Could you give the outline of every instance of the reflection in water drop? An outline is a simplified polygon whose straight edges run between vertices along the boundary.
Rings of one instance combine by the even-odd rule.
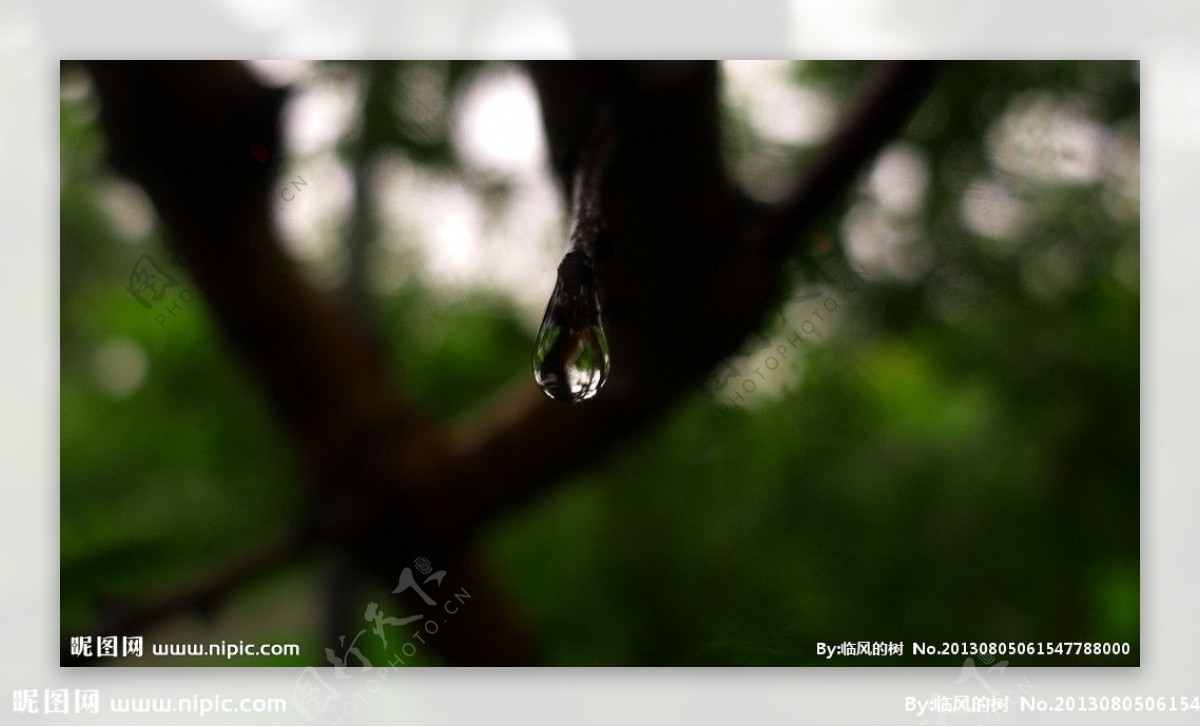
[[[591,256],[581,251],[572,251],[565,256],[558,270],[558,278],[537,336],[533,360],[534,377],[542,391],[557,402],[576,403],[593,397],[606,382],[610,365],[607,341],[602,325],[600,306]]]

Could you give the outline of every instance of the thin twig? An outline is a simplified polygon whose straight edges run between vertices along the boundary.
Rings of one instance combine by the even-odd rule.
[[[884,146],[902,131],[925,97],[935,77],[940,64],[933,61],[893,61],[879,64],[870,74],[848,111],[835,136],[806,168],[788,197],[773,212],[765,234],[759,243],[761,254],[772,259],[778,259],[795,250],[800,232],[810,224],[818,213],[828,209],[843,196],[853,181]]]
[[[573,179],[571,221],[569,236],[572,250],[583,252],[596,259],[608,251],[599,249],[604,227],[601,204],[601,184],[615,141],[615,130],[611,112],[602,108],[596,115],[595,127],[578,155],[578,167]]]

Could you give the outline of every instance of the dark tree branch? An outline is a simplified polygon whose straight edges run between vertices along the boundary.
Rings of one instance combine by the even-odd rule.
[[[843,196],[855,178],[889,140],[902,130],[930,86],[937,64],[926,62],[880,63],[850,107],[838,133],[804,172],[789,199],[763,220],[731,185],[717,156],[719,131],[715,64],[668,64],[664,70],[645,64],[585,63],[535,63],[531,65],[557,170],[566,186],[577,147],[588,134],[588,109],[615,108],[620,140],[604,182],[604,214],[617,254],[601,275],[612,342],[614,380],[588,405],[566,410],[531,391],[517,394],[491,418],[461,440],[450,491],[473,508],[472,519],[481,524],[535,497],[569,473],[590,464],[663,413],[673,401],[698,384],[719,361],[734,353],[746,335],[759,327],[782,281],[782,257],[800,248],[803,231]]]
[[[260,85],[240,63],[100,62],[87,65],[101,99],[101,120],[109,141],[113,163],[149,193],[171,246],[182,258],[219,326],[262,389],[310,475],[312,533],[321,540],[347,550],[370,572],[381,567],[394,574],[417,554],[441,553],[446,560],[458,560],[469,545],[462,532],[423,517],[447,449],[436,426],[400,397],[357,318],[308,283],[268,222],[266,200],[274,169],[255,160],[250,146],[263,143],[276,160],[280,154],[278,123],[283,93]],[[131,608],[130,612],[161,616],[190,602],[190,587],[164,600],[165,606]],[[516,639],[495,629],[468,635],[481,646]]]
[[[404,426],[421,423],[419,415],[401,402],[380,361],[374,357],[355,319],[309,285],[269,224],[267,196],[273,185],[274,167],[256,161],[249,151],[253,144],[265,144],[274,160],[280,157],[279,113],[284,93],[260,85],[241,64],[225,62],[101,62],[87,64],[101,98],[101,119],[109,139],[113,164],[147,190],[168,233],[167,240],[186,264],[222,330],[249,367],[302,456],[314,467],[336,458],[356,433],[390,421]]]
[[[932,61],[893,61],[877,64],[865,81],[862,89],[847,112],[835,136],[806,168],[788,197],[776,210],[762,239],[756,243],[765,257],[777,260],[794,251],[798,244],[797,235],[812,224],[815,216],[835,205],[845,194],[850,185],[886,144],[903,130],[932,85],[940,64]]]

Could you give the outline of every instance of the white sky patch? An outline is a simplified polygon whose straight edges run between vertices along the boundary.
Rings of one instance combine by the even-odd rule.
[[[318,75],[299,87],[284,109],[285,140],[290,154],[300,156],[312,154],[332,148],[354,125],[361,111],[361,90],[358,74],[339,74],[335,77]],[[279,154],[281,150],[267,150],[273,155]]]
[[[428,232],[427,243],[424,247],[427,270],[435,279],[451,284],[464,281],[470,286],[471,279],[476,277],[478,267],[482,260],[482,240],[484,219],[479,201],[467,186],[453,178],[448,178],[428,186],[423,207],[424,227]]]
[[[776,202],[789,191],[797,173],[796,153],[800,149],[817,145],[826,139],[832,131],[836,120],[837,107],[833,99],[822,90],[796,83],[792,77],[795,61],[726,61],[721,64],[724,100],[749,130],[748,143],[734,153],[729,144],[724,145],[725,160],[738,182],[749,195],[761,202]]]
[[[1105,172],[1105,151],[1111,137],[1106,128],[1086,115],[1078,105],[1066,99],[1043,92],[1030,92],[1017,97],[988,134],[987,148],[995,165],[1004,171],[1035,181],[1055,183],[1091,183],[1099,180]]]
[[[374,183],[375,197],[384,231],[381,243],[396,253],[404,254],[415,250],[425,270],[442,285],[455,285],[474,264],[471,254],[481,236],[482,214],[479,203],[470,189],[455,177],[415,164],[397,153],[378,162]]]
[[[971,182],[961,198],[960,215],[963,224],[970,230],[978,235],[996,240],[1016,240],[1029,215],[1028,204],[1017,197],[1007,185],[993,179],[979,178]]]
[[[98,185],[97,202],[110,220],[114,229],[124,242],[135,243],[147,237],[154,229],[156,216],[149,198],[139,186],[120,178],[112,177]]]
[[[1107,210],[1117,219],[1128,220],[1137,218],[1140,214],[1140,152],[1139,127],[1135,122],[1119,125],[1114,131],[1111,143],[1107,146],[1106,163],[1108,171],[1108,178],[1105,185],[1103,200]]]
[[[93,86],[90,78],[80,67],[68,67],[60,70],[60,98],[64,101],[74,103],[81,103],[89,100],[93,93]]]
[[[868,177],[868,185],[872,195],[888,212],[901,215],[913,214],[919,210],[929,185],[930,174],[924,154],[910,144],[899,142],[891,145],[882,152],[876,161]]]
[[[792,61],[727,61],[722,63],[726,94],[731,102],[742,109],[751,128],[764,140],[770,143],[800,146],[812,146],[825,140],[832,130],[836,117],[836,104],[828,94],[812,87],[797,84],[791,77]]]
[[[384,233],[382,244],[401,260],[415,254],[421,272],[434,288],[450,292],[463,292],[481,288],[501,291],[514,300],[522,311],[529,313],[530,327],[537,327],[537,317],[550,295],[558,262],[566,248],[562,207],[556,185],[545,171],[516,178],[507,204],[488,209],[477,191],[456,177],[422,167],[396,154],[381,162],[374,187]],[[383,289],[401,284],[412,273],[397,266],[381,272],[385,275],[375,283]]]
[[[510,191],[501,204],[488,204],[474,185],[458,177],[422,167],[397,154],[380,161],[374,187],[386,246],[395,260],[410,260],[434,288],[453,293],[481,289],[501,291],[528,315],[530,327],[534,330],[555,282],[556,265],[566,251],[565,210],[549,170],[536,92],[526,75],[513,66],[502,65],[480,72],[454,101],[452,140],[467,172],[504,180]],[[413,273],[401,264],[386,263],[375,284],[383,289],[400,284]]]
[[[143,349],[132,341],[122,338],[115,338],[107,341],[97,348],[92,357],[92,370],[97,380],[106,393],[115,399],[122,399],[139,389],[145,381],[148,371],[148,359]]]
[[[896,235],[887,218],[875,204],[863,201],[854,205],[844,217],[841,226],[841,232],[848,253],[854,262],[872,270],[883,269],[887,246],[892,243]]]
[[[250,60],[245,62],[255,74],[268,85],[281,86],[298,84],[310,75],[313,63],[303,60]]]
[[[528,77],[513,67],[502,66],[486,70],[473,80],[457,100],[453,138],[455,147],[468,168],[482,173],[503,176],[514,176],[543,168],[546,163],[546,153],[536,93]]]
[[[917,229],[912,222],[898,218],[886,210],[874,200],[865,199],[854,205],[843,219],[841,232],[848,254],[855,265],[861,265],[873,274],[878,271],[885,276],[909,282],[918,281],[932,266],[932,253],[929,247],[917,234]]]
[[[527,178],[518,186],[502,216],[493,221],[487,232],[490,269],[485,273],[493,283],[510,294],[521,310],[534,314],[529,320],[535,329],[555,282],[558,263],[567,250],[565,215],[566,211],[557,186],[549,174],[544,172]]]
[[[789,337],[795,335],[793,331],[777,331],[767,339],[770,347],[747,356],[736,356],[714,370],[716,380],[727,378],[721,390],[710,389],[719,405],[742,407],[751,411],[759,409],[783,397],[798,387],[802,381],[806,366],[805,357],[811,349],[791,346],[788,356],[781,355],[774,347],[786,344]],[[819,329],[822,339],[836,329],[837,325],[831,316]],[[803,316],[811,312],[811,306],[803,311],[798,311],[796,321],[806,320]]]
[[[318,155],[303,163],[284,168],[276,178],[268,195],[264,215],[271,215],[282,232],[285,245],[295,256],[309,261],[329,258],[340,245],[341,226],[350,210],[353,197],[353,182],[349,169],[332,153]]]

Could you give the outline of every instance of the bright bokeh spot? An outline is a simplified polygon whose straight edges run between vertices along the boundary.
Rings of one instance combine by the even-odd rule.
[[[468,87],[458,102],[454,135],[455,146],[469,168],[481,173],[500,176],[511,176],[544,166],[545,152],[536,93],[528,77],[513,67],[502,66],[484,72]]]
[[[868,178],[869,190],[885,209],[895,214],[903,215],[917,212],[924,201],[930,178],[928,165],[923,154],[911,144],[900,142],[891,145],[880,154]]]
[[[130,340],[123,338],[115,338],[106,341],[97,348],[92,357],[92,370],[101,388],[113,399],[123,399],[138,390],[145,381],[148,371],[148,359],[142,347]]]
[[[1065,183],[1089,183],[1097,181],[1104,172],[1105,153],[1111,137],[1107,129],[1084,113],[1077,103],[1045,93],[1033,92],[1017,97],[989,134],[987,148],[996,166],[1002,170],[1034,181]]]

